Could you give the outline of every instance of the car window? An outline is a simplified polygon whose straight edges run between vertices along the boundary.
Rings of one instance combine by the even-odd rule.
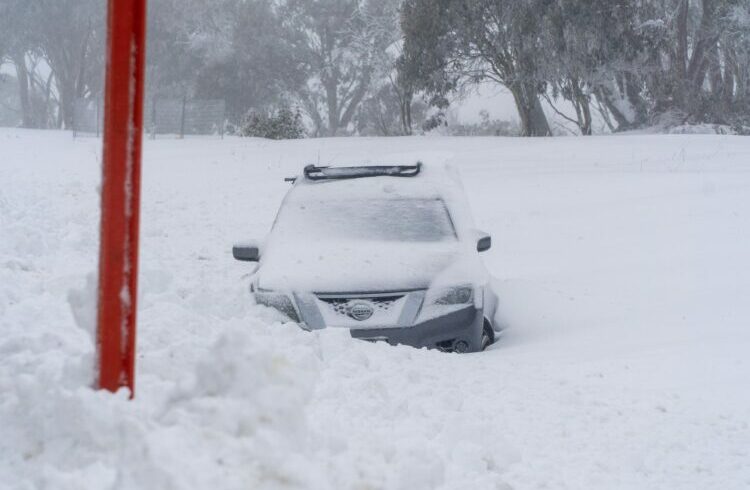
[[[306,200],[302,202],[288,202],[280,212],[273,233],[292,233],[320,239],[337,239],[387,241],[434,242],[457,239],[452,221],[444,202],[439,199],[400,199],[386,200],[380,199],[334,200]]]

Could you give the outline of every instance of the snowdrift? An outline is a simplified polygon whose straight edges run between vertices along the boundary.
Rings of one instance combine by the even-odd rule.
[[[97,263],[99,142],[54,132],[0,130],[0,433],[0,489],[168,489],[327,488],[442,489],[486,488],[737,489],[750,486],[750,392],[745,388],[749,374],[750,322],[750,140],[738,137],[689,135],[543,139],[463,138],[329,139],[283,142],[246,139],[146,141],[136,400],[91,390],[94,271]],[[246,280],[252,266],[231,260],[232,242],[265,235],[288,185],[282,181],[319,156],[321,163],[343,164],[422,160],[455,165],[462,176],[479,227],[493,234],[496,244],[484,259],[495,277],[507,330],[500,343],[484,354],[462,356],[354,341],[341,331],[303,332],[266,308],[250,304]]]

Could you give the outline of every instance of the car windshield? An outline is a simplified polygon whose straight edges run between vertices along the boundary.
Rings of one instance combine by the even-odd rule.
[[[333,200],[308,200],[288,203],[282,208],[274,229],[274,233],[292,234],[317,239],[338,239],[383,241],[436,242],[457,239],[453,224],[444,202],[439,199],[399,199],[389,200],[379,199]]]

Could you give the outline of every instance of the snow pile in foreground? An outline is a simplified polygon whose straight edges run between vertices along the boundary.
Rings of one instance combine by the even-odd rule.
[[[750,212],[750,139],[715,136],[641,136],[528,140],[495,138],[328,139],[288,142],[227,139],[146,142],[136,401],[91,390],[92,271],[96,270],[99,147],[95,140],[73,140],[63,133],[0,130],[3,159],[0,176],[0,489],[162,489],[331,488],[441,489],[490,488],[736,489],[750,487],[750,395],[747,389],[750,309]],[[247,275],[253,267],[231,260],[232,241],[264,238],[287,186],[282,180],[319,155],[322,163],[411,161],[450,162],[461,171],[478,226],[494,235],[495,247],[483,257],[496,279],[503,314],[510,327],[499,344],[481,355],[458,356],[354,341],[341,331],[306,333],[280,322],[275,312],[248,304]]]
[[[140,396],[130,403],[124,391],[115,396],[87,389],[90,346],[85,349],[84,360],[57,359],[64,363],[59,373],[25,369],[12,361],[3,365],[0,387],[8,395],[1,408],[3,450],[0,476],[13,487],[71,489],[98,488],[424,488],[431,487],[462,488],[462,482],[481,488],[500,487],[499,473],[515,458],[497,432],[487,432],[483,420],[466,420],[455,394],[433,388],[440,383],[442,357],[431,354],[435,375],[390,372],[392,363],[415,361],[411,349],[362,344],[351,347],[351,339],[338,332],[307,334],[293,326],[229,320],[191,371],[168,386],[162,380],[159,397]],[[321,398],[343,402],[360,405],[363,412],[381,411],[387,421],[408,413],[429,417],[432,403],[441,403],[449,424],[408,425],[393,433],[392,441],[373,436],[367,428],[355,439],[308,420],[305,413],[317,385]],[[354,376],[366,370],[373,379],[362,379],[364,386],[357,387],[321,380],[322,365]],[[381,405],[392,389],[403,394],[397,410],[383,411]],[[408,394],[411,384],[425,382],[416,404]],[[63,353],[47,351],[36,361],[49,362]],[[14,345],[3,345],[6,352]]]
[[[320,478],[307,437],[304,408],[309,401],[318,366],[308,340],[298,335],[268,335],[268,326],[257,324],[252,335],[245,325],[230,325],[198,363],[194,372],[167,389],[159,403],[147,399],[129,403],[125,392],[112,396],[74,385],[77,379],[69,374],[76,370],[75,361],[66,361],[58,376],[38,371],[19,374],[20,369],[12,363],[4,367],[0,388],[8,395],[0,411],[3,441],[2,480],[23,487],[23,482],[36,487],[71,488],[270,488],[292,486],[305,487],[313,476],[313,482]]]

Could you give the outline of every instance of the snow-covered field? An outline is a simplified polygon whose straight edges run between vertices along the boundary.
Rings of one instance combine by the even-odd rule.
[[[471,138],[331,139],[277,142],[246,139],[146,141],[144,168],[139,348],[136,401],[91,390],[92,342],[91,276],[97,265],[99,143],[93,139],[72,140],[69,134],[0,129],[0,489],[469,489],[741,489],[750,487],[750,138],[719,136],[634,136],[544,139]],[[310,334],[280,323],[274,312],[249,304],[246,276],[253,266],[232,261],[231,243],[265,234],[287,187],[282,178],[296,173],[304,164],[414,161],[451,162],[460,169],[479,227],[493,233],[495,246],[484,258],[495,278],[508,331],[490,351],[474,355],[455,355],[355,341],[339,330]]]

